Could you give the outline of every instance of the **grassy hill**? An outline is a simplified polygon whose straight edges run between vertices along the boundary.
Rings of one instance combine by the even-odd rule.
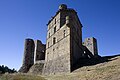
[[[101,60],[99,61],[94,61],[99,63],[92,63],[94,64],[88,63],[87,65],[85,64],[86,65],[82,67],[77,69],[71,73],[69,74],[55,75],[47,76],[45,77],[49,80],[120,80],[120,56],[116,55],[117,56],[109,56],[101,58]]]
[[[25,74],[17,73],[13,73],[15,74],[6,74],[0,75],[0,80],[45,80],[43,77],[35,75]]]
[[[101,58],[101,60],[92,61],[92,60],[85,63],[87,64],[81,65],[77,65],[76,69],[71,73],[66,74],[52,75],[47,76],[39,75],[38,76],[25,74],[5,74],[0,76],[0,80],[120,80],[120,56],[118,55],[114,56],[109,56]],[[86,61],[88,60],[85,60],[82,62]]]

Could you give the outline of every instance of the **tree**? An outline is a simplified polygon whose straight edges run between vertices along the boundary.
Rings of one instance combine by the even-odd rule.
[[[0,74],[3,73],[1,74],[7,73],[5,72],[11,73],[18,72],[14,69],[15,68],[11,69],[6,66],[2,65],[2,67],[0,64]]]

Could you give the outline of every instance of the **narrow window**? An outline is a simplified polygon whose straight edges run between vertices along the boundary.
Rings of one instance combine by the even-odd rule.
[[[50,38],[50,32],[48,37]]]
[[[54,34],[56,31],[56,25],[54,28]]]
[[[54,48],[53,51],[55,50]]]
[[[48,43],[48,49],[49,47],[49,41]]]
[[[65,29],[63,32],[63,37],[65,37]]]
[[[28,41],[27,44],[28,45],[29,45]]]
[[[53,44],[57,43],[56,42],[56,38],[54,36],[53,40]]]
[[[38,60],[39,56],[39,55],[36,56]]]
[[[55,20],[55,25],[56,23],[56,18]]]

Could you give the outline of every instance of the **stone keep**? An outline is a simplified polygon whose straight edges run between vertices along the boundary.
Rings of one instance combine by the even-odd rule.
[[[23,62],[22,66],[19,71],[19,72],[23,72],[24,73],[28,72],[30,68],[34,63],[34,46],[35,48],[34,41],[31,39],[27,39],[25,40],[24,51]]]
[[[34,41],[35,45],[34,56],[34,64],[39,62],[41,60],[45,60],[45,50],[46,46],[43,44],[42,43],[40,40],[36,40]]]
[[[43,74],[53,74],[71,72],[73,67],[77,60],[81,58],[83,53],[82,46],[82,25],[77,15],[77,13],[74,9],[66,8],[68,7],[64,4],[63,4],[59,6],[59,10],[57,11],[55,15],[48,23],[47,36],[46,47],[45,62],[43,70]]]
[[[86,38],[84,42],[84,47],[85,45],[87,49],[91,52],[94,57],[97,57],[98,55],[97,42],[97,40],[93,37],[89,38]]]
[[[94,37],[88,38],[86,38],[82,45],[82,25],[77,15],[77,13],[74,9],[68,8],[67,7],[65,4],[61,4],[59,7],[59,9],[53,17],[49,21],[47,25],[48,26],[47,33],[46,45],[42,44],[43,43],[39,40],[32,41],[34,40],[31,39],[26,39],[25,42],[24,54],[23,58],[23,62],[22,66],[19,71],[24,73],[29,72],[34,74],[35,73],[39,73],[44,75],[53,74],[57,74],[68,73],[72,72],[75,68],[77,63],[79,63],[81,59],[96,58],[98,58],[99,57],[97,47],[97,41]]]

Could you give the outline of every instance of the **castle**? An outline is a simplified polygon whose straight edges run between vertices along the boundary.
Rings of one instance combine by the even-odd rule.
[[[39,40],[33,41],[35,40],[30,39],[26,39],[25,42],[24,54],[22,67],[20,68],[19,72],[27,73],[28,72],[33,72],[37,69],[34,69],[36,64],[41,65],[41,68],[36,70],[42,74],[55,74],[64,73],[68,73],[72,72],[73,69],[75,64],[81,60],[83,58],[97,58],[98,56],[97,41],[94,37],[86,38],[84,42],[82,42],[82,27],[83,27],[78,17],[77,13],[74,9],[68,8],[67,9],[67,5],[63,4],[62,3],[59,7],[59,9],[56,13],[52,19],[50,19],[47,25],[48,27],[47,32],[47,36],[46,45],[44,44]]]

